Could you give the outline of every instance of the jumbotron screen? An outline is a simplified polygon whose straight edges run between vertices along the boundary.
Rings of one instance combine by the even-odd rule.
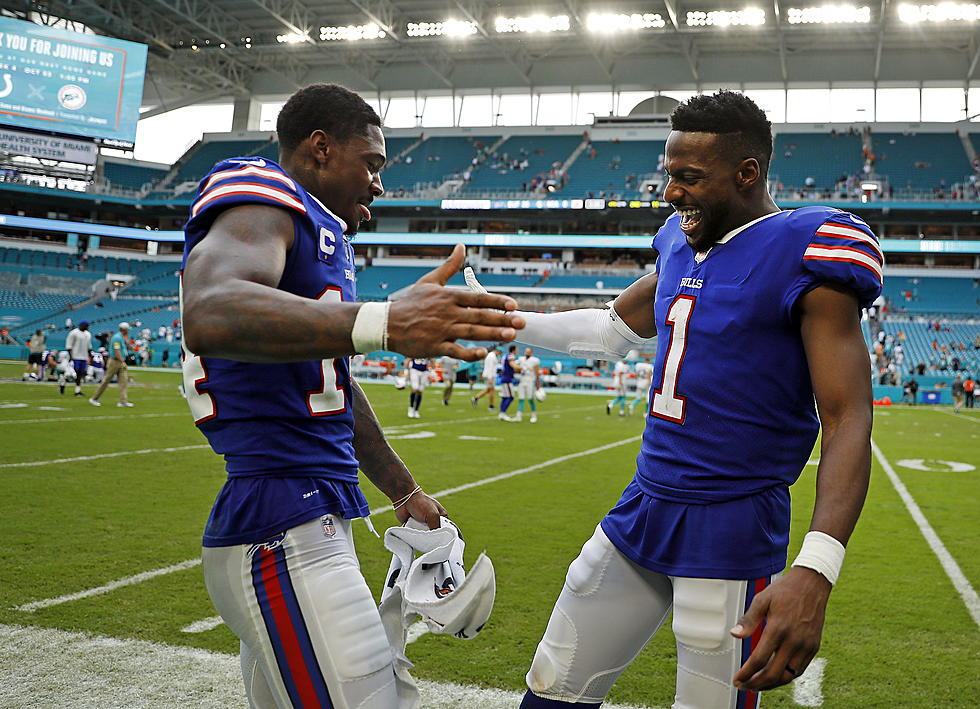
[[[0,16],[0,124],[73,135],[107,139],[132,144],[135,138],[143,87],[147,55],[147,45],[94,35],[73,32]]]

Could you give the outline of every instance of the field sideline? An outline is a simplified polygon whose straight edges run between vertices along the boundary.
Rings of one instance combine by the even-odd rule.
[[[0,550],[0,707],[246,707],[237,673],[237,638],[217,620],[200,578],[200,532],[223,478],[223,466],[194,427],[184,401],[177,393],[178,371],[135,371],[130,396],[136,408],[115,408],[116,390],[110,387],[97,410],[82,397],[59,395],[56,385],[17,382],[23,364],[0,364],[0,534],[5,542]],[[429,707],[506,707],[518,704],[524,675],[570,561],[630,479],[643,417],[606,416],[602,398],[581,394],[552,394],[539,408],[539,423],[508,424],[469,404],[465,385],[447,408],[434,388],[426,393],[418,422],[405,418],[408,395],[388,385],[364,385],[393,444],[425,489],[435,492],[467,535],[469,562],[484,548],[497,568],[498,601],[488,627],[472,643],[424,633],[408,648]],[[764,707],[980,707],[980,553],[980,408],[954,415],[948,407],[893,407],[876,410],[872,487],[829,609],[822,649],[810,672],[792,684],[765,694]],[[674,642],[668,623],[612,690],[610,701],[636,707],[666,707],[673,699]],[[390,557],[360,521],[355,530],[363,573],[377,594]],[[793,489],[794,517],[790,556],[794,556],[809,521],[815,468],[811,463]],[[379,533],[395,522],[383,496],[364,483]]]

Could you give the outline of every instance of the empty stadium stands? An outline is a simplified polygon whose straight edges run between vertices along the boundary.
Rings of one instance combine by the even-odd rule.
[[[801,188],[805,186],[807,178],[813,178],[814,186],[821,189],[831,187],[844,175],[852,175],[860,171],[864,162],[861,137],[857,134],[839,133],[835,135],[828,133],[788,133],[779,133],[774,136],[774,151],[769,173],[771,183],[780,183],[787,188]]]
[[[972,168],[959,136],[950,131],[945,133],[873,133],[874,168],[876,173],[887,176],[894,189],[918,189],[933,190],[945,182],[947,193],[953,183],[962,181],[966,175],[972,173]]]
[[[571,155],[582,140],[581,135],[516,135],[506,139],[474,170],[471,181],[460,190],[462,194],[500,193],[511,194],[523,192],[523,185],[529,184],[539,174],[547,174],[553,168],[560,167]],[[526,167],[514,169],[515,162]]]
[[[500,136],[484,135],[482,136],[447,136],[426,138],[406,154],[396,163],[389,163],[382,174],[382,180],[386,190],[390,193],[400,190],[412,190],[417,183],[437,183],[454,174],[461,174],[470,167],[481,146],[491,145],[497,141]]]
[[[658,164],[662,165],[665,140],[626,141],[612,140],[594,140],[577,158],[569,169],[568,185],[562,191],[562,195],[587,196],[615,196],[622,199],[650,198],[649,194],[641,195],[639,188],[639,178],[657,172]],[[627,176],[632,178],[628,183]]]
[[[884,279],[883,295],[891,299],[893,310],[911,313],[932,314],[942,313],[968,315],[980,318],[980,283],[974,278],[916,277],[889,276]]]
[[[165,168],[156,168],[140,164],[133,161],[105,159],[103,163],[103,178],[111,186],[116,186],[138,191],[158,182],[170,171]]]

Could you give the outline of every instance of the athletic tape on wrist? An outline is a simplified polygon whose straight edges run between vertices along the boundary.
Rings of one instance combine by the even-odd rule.
[[[836,585],[845,554],[845,547],[834,537],[819,531],[810,531],[805,536],[800,553],[792,565],[809,568],[823,575],[832,585]]]
[[[351,332],[351,338],[356,353],[366,353],[378,350],[386,350],[388,339],[388,318],[390,303],[369,302],[362,304],[356,316]]]

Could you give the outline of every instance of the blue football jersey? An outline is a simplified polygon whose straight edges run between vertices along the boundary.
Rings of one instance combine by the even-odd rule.
[[[419,371],[424,372],[428,370],[428,360],[423,358],[424,359],[412,359],[411,362],[410,367],[415,370]]]
[[[513,353],[508,352],[508,353],[504,355],[500,378],[500,383],[510,383],[514,381],[515,377],[514,365],[515,357]]]
[[[367,515],[368,506],[357,485],[358,464],[353,447],[352,397],[348,358],[286,363],[248,363],[195,355],[184,347],[184,387],[196,423],[216,452],[224,456],[229,477],[216,502],[205,533],[205,546],[253,542],[326,512],[352,517]],[[342,302],[356,301],[353,251],[343,234],[347,225],[273,162],[262,159],[239,158],[222,161],[201,181],[185,231],[184,262],[223,210],[239,205],[258,204],[286,209],[292,216],[296,232],[278,288],[304,298]]]
[[[862,306],[868,306],[881,292],[883,256],[874,235],[864,222],[850,214],[826,207],[807,207],[758,219],[702,255],[696,255],[687,243],[676,215],[670,217],[654,238],[658,277],[654,308],[659,336],[649,411],[633,483],[602,525],[612,540],[637,563],[673,575],[746,579],[779,572],[784,566],[789,527],[789,485],[795,482],[810,456],[819,428],[808,367],[794,307],[801,296],[827,282],[839,283],[856,293]]]

